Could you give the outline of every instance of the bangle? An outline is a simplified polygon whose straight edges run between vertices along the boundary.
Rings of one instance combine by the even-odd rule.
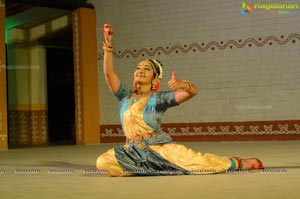
[[[107,52],[113,52],[113,47],[112,43],[103,42],[103,50]]]
[[[182,90],[187,91],[191,89],[192,85],[192,83],[190,81],[186,80],[181,80],[185,83],[185,87],[183,88],[182,89]]]

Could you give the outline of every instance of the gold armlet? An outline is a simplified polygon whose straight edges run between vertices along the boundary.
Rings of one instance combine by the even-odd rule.
[[[189,91],[191,88],[192,87],[192,83],[190,81],[186,80],[181,80],[185,83],[185,87],[183,88],[182,89],[182,90],[187,91]]]

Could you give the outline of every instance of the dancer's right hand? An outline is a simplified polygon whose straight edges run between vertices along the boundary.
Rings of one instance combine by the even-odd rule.
[[[104,38],[105,42],[110,43],[111,43],[112,37],[112,36],[114,33],[113,29],[112,28],[111,24],[104,24],[102,28],[101,29],[104,35]]]

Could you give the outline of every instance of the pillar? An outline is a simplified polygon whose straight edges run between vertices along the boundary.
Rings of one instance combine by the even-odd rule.
[[[6,72],[6,57],[5,36],[5,6],[3,1],[0,1],[0,150],[3,149],[8,149],[8,141],[7,120],[7,91]]]
[[[96,14],[94,9],[84,8],[80,8],[73,11],[72,15],[73,37],[74,70],[75,88],[75,106],[76,144],[95,144],[100,142],[99,103],[98,78],[97,51],[96,21]]]

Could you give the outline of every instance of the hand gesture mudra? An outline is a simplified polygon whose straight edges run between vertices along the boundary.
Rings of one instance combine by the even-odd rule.
[[[111,24],[104,24],[102,28],[101,29],[104,35],[104,41],[107,43],[111,43],[112,36],[115,32],[113,30]]]
[[[175,69],[172,73],[171,79],[168,81],[168,85],[170,89],[174,90],[178,90],[184,88],[185,88],[185,84],[186,84],[184,81],[180,80],[179,81],[176,77],[176,72]]]
[[[113,33],[114,35],[114,30],[113,32],[111,24],[104,24],[104,25],[101,29],[104,35],[103,48],[104,52],[108,52],[109,53],[113,52],[112,37]]]

